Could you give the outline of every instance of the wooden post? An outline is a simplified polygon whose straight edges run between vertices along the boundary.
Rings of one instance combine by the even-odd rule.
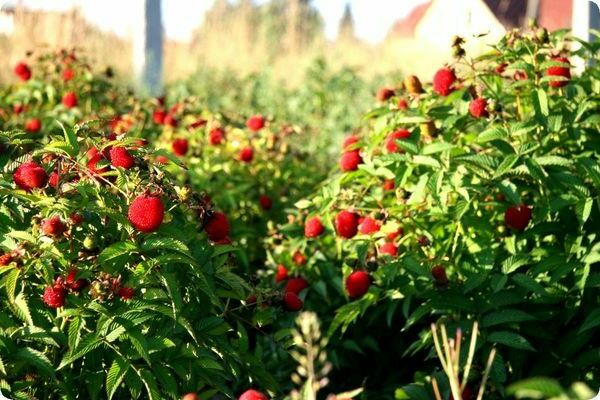
[[[133,42],[133,63],[135,76],[137,85],[141,92],[154,96],[161,95],[162,89],[163,51],[163,30],[161,18],[161,0],[137,0],[139,8],[137,8],[138,18],[133,18],[138,22],[134,25]]]
[[[572,32],[573,36],[586,41],[591,41],[593,37],[590,32],[591,29],[600,29],[600,0],[573,0],[572,21]],[[575,72],[579,74],[585,69],[586,63],[583,59],[578,58],[573,60]]]

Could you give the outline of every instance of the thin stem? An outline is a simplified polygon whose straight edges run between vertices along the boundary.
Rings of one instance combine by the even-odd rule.
[[[462,384],[460,385],[463,390],[467,383],[475,351],[477,338],[478,334],[478,321],[474,321],[472,331],[471,338],[467,360],[463,374]]]
[[[438,400],[442,400],[442,396],[441,396],[437,382],[438,381],[434,378],[436,377],[432,377],[432,385],[434,393],[435,399]]]
[[[482,400],[485,389],[485,387],[495,356],[496,352],[496,348],[493,348],[489,355],[488,360],[486,367],[479,389],[477,397],[477,400]]]

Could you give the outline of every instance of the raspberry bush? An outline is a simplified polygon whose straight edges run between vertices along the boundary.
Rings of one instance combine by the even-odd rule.
[[[475,58],[465,56],[460,38],[453,44],[457,60],[436,72],[431,88],[412,76],[383,106],[368,113],[358,135],[350,136],[341,146],[340,165],[312,196],[298,202],[288,224],[279,227],[286,239],[281,243],[268,239],[273,267],[283,264],[290,278],[300,276],[309,283],[303,298],[305,309],[316,310],[327,326],[336,373],[333,382],[365,381],[366,391],[378,398],[435,398],[428,376],[434,375],[443,383],[443,374],[428,360],[432,345],[429,324],[437,322],[468,331],[473,320],[480,321],[482,332],[469,382],[478,384],[491,348],[498,348],[488,383],[487,398],[504,398],[504,384],[535,376],[553,376],[566,385],[583,380],[599,386],[598,347],[594,334],[600,324],[598,317],[598,233],[600,174],[598,159],[598,69],[589,67],[580,77],[572,76],[570,61],[576,56],[589,60],[597,44],[585,45],[578,51],[564,31],[545,36],[538,33],[513,31],[486,55]],[[303,266],[292,262],[296,251],[310,255]],[[274,278],[266,278],[264,284],[276,288]]]

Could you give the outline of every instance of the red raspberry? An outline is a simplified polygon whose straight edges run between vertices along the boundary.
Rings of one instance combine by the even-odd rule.
[[[261,115],[253,115],[255,116],[251,116],[246,122],[246,125],[248,129],[254,132],[257,132],[261,130],[265,125],[265,118]]]
[[[66,287],[73,291],[78,293],[82,290],[88,285],[88,281],[85,279],[76,279],[77,274],[78,270],[74,268],[69,271],[69,272],[65,280]]]
[[[552,60],[558,63],[566,64],[566,66],[558,65],[560,66],[553,66],[549,67],[546,71],[547,76],[558,77],[567,78],[562,80],[553,80],[549,81],[549,86],[557,88],[566,86],[569,82],[571,78],[570,67],[569,60],[565,57],[553,57]]]
[[[47,306],[51,308],[56,308],[63,307],[65,303],[66,290],[59,286],[49,286],[45,288],[44,293],[42,299]]]
[[[435,92],[442,96],[446,96],[450,94],[454,90],[453,86],[456,81],[456,76],[453,70],[449,68],[445,67],[437,71],[433,79],[433,88]]]
[[[356,299],[362,297],[368,290],[371,283],[371,277],[367,272],[363,271],[355,271],[350,274],[346,279],[345,284],[346,290],[350,299]]]
[[[378,91],[376,97],[378,101],[383,102],[384,102],[390,99],[395,94],[393,89],[385,87],[378,89]]]
[[[115,167],[120,167],[126,169],[132,168],[135,164],[135,160],[134,158],[125,147],[114,147],[110,149],[109,155],[111,164]]]
[[[64,81],[68,81],[72,80],[75,74],[73,70],[71,69],[65,69],[62,74],[62,78]]]
[[[200,400],[200,397],[195,393],[188,393],[183,396],[182,400]]]
[[[172,145],[172,149],[175,155],[180,156],[185,156],[187,153],[189,148],[189,144],[187,139],[183,138],[178,138],[173,141]]]
[[[395,240],[396,238],[403,235],[403,228],[398,228],[398,230],[387,234],[386,238],[391,241]]]
[[[356,146],[353,146],[358,143],[359,143],[360,139],[357,135],[351,135],[347,137],[343,140],[342,146],[343,152],[354,151]]]
[[[303,308],[303,303],[296,293],[290,292],[289,291],[284,294],[283,298],[284,308],[288,311],[298,311]]]
[[[224,239],[228,236],[230,232],[230,228],[228,219],[226,215],[220,212],[214,212],[206,224],[205,223],[204,229],[208,236],[211,241],[216,242],[220,241]]]
[[[244,162],[249,163],[253,160],[254,155],[254,151],[252,147],[248,146],[241,149],[239,155],[240,160]]]
[[[45,170],[39,165],[33,161],[29,161],[24,163],[16,169],[13,175],[13,179],[16,185],[23,190],[30,191],[35,188],[41,188],[45,186],[48,179],[48,176]]]
[[[85,219],[83,215],[78,213],[72,213],[69,218],[72,225],[77,225],[81,224],[84,220]]]
[[[384,181],[383,188],[384,190],[389,191],[393,190],[395,187],[395,182],[393,179],[389,179]]]
[[[18,62],[14,68],[14,72],[17,77],[23,81],[28,81],[31,77],[32,74],[30,69],[28,65],[27,64],[23,62]]]
[[[118,290],[117,294],[121,299],[125,300],[129,300],[133,298],[135,294],[135,289],[128,287],[122,287]]]
[[[272,201],[270,197],[266,195],[261,195],[259,199],[259,202],[261,206],[264,210],[270,210],[272,207]]]
[[[505,224],[510,228],[517,231],[522,231],[526,228],[530,221],[532,217],[532,212],[531,208],[524,204],[517,206],[512,206],[508,208],[505,212],[504,216]]]
[[[440,285],[444,285],[448,284],[448,280],[445,269],[442,265],[437,265],[432,268],[431,272],[436,284]]]
[[[24,128],[26,132],[31,133],[38,133],[41,129],[41,120],[37,118],[33,118],[26,121]]]
[[[49,175],[48,184],[51,186],[55,188],[58,188],[59,182],[59,174],[55,171],[54,171]]]
[[[6,253],[0,256],[0,266],[6,266],[10,264],[13,260],[13,255],[10,253]]]
[[[225,133],[223,129],[221,128],[213,128],[209,133],[209,141],[211,145],[221,145],[225,138]]]
[[[41,227],[42,232],[47,236],[51,236],[56,238],[60,236],[67,230],[67,226],[61,219],[59,215],[55,215],[47,219],[42,222]]]
[[[470,114],[475,118],[483,118],[488,117],[489,114],[487,110],[487,106],[488,104],[486,99],[480,97],[475,99],[470,102],[469,109]]]
[[[158,230],[163,221],[164,215],[164,207],[163,203],[159,197],[143,195],[140,195],[133,200],[129,207],[128,214],[128,218],[131,223],[137,230],[145,233],[149,233]]]
[[[293,260],[296,265],[300,266],[305,265],[307,261],[307,257],[305,255],[298,251],[296,251],[293,256]]]
[[[73,92],[68,92],[63,95],[62,99],[62,103],[65,107],[70,109],[71,108],[76,107],[78,103],[78,99],[76,94]]]
[[[177,119],[172,115],[171,114],[167,114],[164,118],[163,122],[165,126],[166,125],[172,127],[177,127],[179,123]]]
[[[379,231],[381,226],[380,223],[376,220],[368,216],[363,218],[359,219],[359,230],[361,234],[365,234],[369,235],[375,233]]]
[[[163,109],[157,109],[153,111],[153,113],[152,118],[154,123],[158,125],[163,125],[165,121],[165,118],[167,114]]]
[[[298,278],[290,278],[287,283],[284,290],[286,292],[290,292],[294,293],[298,295],[301,291],[309,287],[308,283],[305,279],[301,277],[296,277]]]
[[[392,242],[387,242],[385,243],[379,247],[379,251],[381,255],[386,254],[393,257],[396,257],[398,252],[398,247]]]
[[[275,277],[275,282],[278,283],[288,278],[288,271],[284,265],[283,264],[279,264],[277,267],[277,271]]]
[[[390,153],[402,153],[405,151],[395,142],[398,140],[402,140],[410,138],[411,132],[405,129],[399,129],[389,134],[386,139],[386,150]]]
[[[358,150],[353,150],[355,151],[350,151],[343,154],[340,159],[339,164],[342,171],[345,172],[354,171],[358,169],[358,165],[362,163],[362,158]]]
[[[345,210],[338,213],[336,217],[336,228],[337,234],[344,238],[349,239],[355,236],[358,231],[359,215],[355,213],[350,211]]]
[[[398,104],[398,106],[397,104],[399,110],[404,110],[408,109],[408,104],[406,100],[404,99],[399,99]]]
[[[19,114],[23,112],[25,109],[24,105],[23,105],[20,103],[17,103],[13,104],[13,111],[15,114]]]
[[[95,174],[101,174],[108,171],[108,166],[106,165],[99,168],[97,164],[105,159],[104,155],[95,148],[90,148],[86,154],[88,161],[86,165],[89,171]]]
[[[246,391],[240,396],[238,400],[269,400],[269,399],[266,395],[261,392],[254,390],[251,389]]]
[[[306,220],[304,229],[304,233],[307,238],[314,238],[320,236],[324,232],[324,228],[319,217],[315,216]]]

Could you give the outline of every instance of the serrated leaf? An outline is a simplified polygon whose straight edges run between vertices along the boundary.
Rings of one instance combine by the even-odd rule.
[[[531,321],[536,319],[535,317],[523,311],[516,309],[501,309],[503,310],[496,311],[486,315],[481,319],[481,327],[489,327],[503,324],[520,322]]]
[[[120,256],[127,255],[135,252],[139,249],[137,247],[134,243],[128,242],[118,242],[104,249],[98,256],[97,262],[101,265]]]
[[[157,384],[151,372],[145,369],[139,371],[140,377],[145,387],[148,394],[150,400],[160,400],[163,398],[160,392]]]
[[[152,237],[145,240],[140,246],[141,250],[145,251],[160,250],[164,249],[173,250],[187,255],[191,255],[188,246],[183,242],[174,238],[166,237]]]
[[[427,144],[427,145],[423,147],[422,152],[423,155],[429,155],[450,150],[456,148],[457,146],[450,143],[442,142],[434,142],[436,143]]]
[[[15,298],[13,303],[15,310],[16,315],[25,322],[29,325],[34,325],[33,322],[27,301],[23,292],[20,292]]]
[[[106,378],[106,387],[107,399],[111,400],[117,390],[129,368],[130,364],[118,356],[113,362],[107,373]]]
[[[76,350],[66,354],[61,361],[57,369],[59,370],[69,365],[78,359],[86,355],[86,354],[100,346],[102,344],[100,340],[94,335],[89,335],[83,339]]]
[[[54,369],[51,362],[45,354],[37,350],[33,349],[29,347],[25,347],[18,350],[15,356],[18,359],[27,361],[34,366],[39,370],[50,377],[55,375]]]
[[[487,342],[506,345],[506,346],[518,349],[532,351],[536,351],[533,347],[524,337],[516,333],[507,331],[497,331],[499,332],[494,332],[487,336]]]
[[[502,272],[505,274],[509,274],[515,271],[521,267],[529,263],[529,257],[521,255],[515,255],[517,256],[512,256],[506,259],[502,264]]]
[[[15,298],[15,293],[18,280],[20,273],[20,269],[14,267],[4,278],[4,284],[7,294],[8,300],[14,304]]]

